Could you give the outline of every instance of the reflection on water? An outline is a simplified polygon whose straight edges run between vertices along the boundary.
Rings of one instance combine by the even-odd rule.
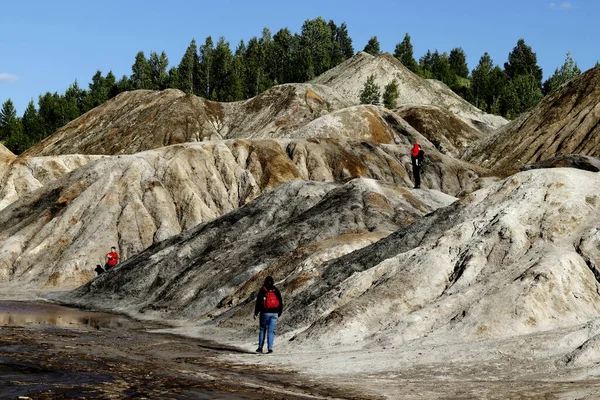
[[[20,302],[8,302],[0,301],[0,325],[25,326],[30,326],[49,325],[62,327],[83,328],[87,328],[91,327],[97,329],[105,327],[134,327],[138,324],[122,316],[84,311],[48,304]]]

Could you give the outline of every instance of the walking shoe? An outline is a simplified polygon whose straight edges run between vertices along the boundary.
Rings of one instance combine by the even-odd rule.
[[[259,347],[259,348],[256,349],[257,354],[258,353],[262,353],[263,351],[263,349]]]
[[[272,349],[268,349],[268,353],[273,353],[273,350]]]

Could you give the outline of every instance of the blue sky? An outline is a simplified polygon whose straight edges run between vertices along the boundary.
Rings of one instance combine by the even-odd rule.
[[[238,41],[261,35],[262,27],[269,27],[273,33],[286,26],[293,32],[299,32],[305,19],[321,16],[327,20],[332,19],[338,24],[346,22],[356,50],[362,50],[371,36],[377,35],[382,50],[391,52],[407,31],[411,35],[417,61],[428,49],[444,52],[460,46],[467,52],[469,68],[473,69],[484,52],[489,52],[495,63],[502,65],[519,38],[524,38],[536,53],[545,78],[564,62],[566,52],[570,51],[582,71],[593,67],[600,56],[597,28],[600,11],[600,2],[596,0],[508,0],[500,1],[466,0],[379,1],[302,0],[298,1],[246,0],[197,1],[111,0],[92,2],[66,0],[44,1],[33,0],[27,1],[5,0],[0,5],[0,104],[11,98],[21,116],[29,101],[48,91],[63,93],[76,78],[85,89],[98,68],[104,75],[111,69],[118,79],[125,74],[130,75],[135,55],[140,49],[148,56],[150,51],[167,52],[171,66],[177,65],[192,38],[201,44],[209,34],[215,39],[224,35],[234,49]]]

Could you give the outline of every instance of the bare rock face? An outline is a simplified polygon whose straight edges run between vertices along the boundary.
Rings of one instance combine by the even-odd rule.
[[[401,118],[386,108],[369,105],[359,105],[338,110],[311,122],[289,135],[289,137],[298,138],[346,138],[357,139],[386,144],[401,144],[410,147],[410,140],[416,140],[420,133],[415,130]],[[408,137],[409,141],[401,140],[402,136]]]
[[[564,156],[559,156],[532,164],[525,165],[520,169],[524,171],[533,169],[548,168],[575,168],[593,172],[600,172],[600,159],[594,157],[579,155],[562,155]]]
[[[136,257],[125,265],[74,291],[65,298],[73,302],[115,307],[129,312],[178,319],[206,317],[207,313],[217,315],[243,304],[268,274],[292,276],[290,289],[319,281],[316,266],[374,242],[432,210],[453,202],[454,198],[435,191],[414,191],[368,179],[356,179],[345,184],[298,181],[283,184],[244,207],[211,222],[204,224],[161,243]]]
[[[484,136],[481,132],[466,123],[451,112],[446,109],[435,106],[404,106],[393,111],[397,114],[431,142],[435,145],[436,149],[442,153],[457,157],[461,150]]]
[[[350,104],[326,86],[306,84],[289,84],[275,87],[249,100],[231,103],[212,102],[174,89],[155,91],[141,90],[123,93],[76,119],[23,154],[30,157],[45,155],[84,154],[104,155],[131,154],[168,145],[216,139],[241,138],[273,138],[282,137],[311,121],[334,110],[346,107]]]
[[[0,157],[3,158],[9,157],[14,157],[15,155],[8,149],[2,144],[0,142]]]
[[[111,246],[117,246],[124,260],[157,243],[181,232],[230,212],[283,183],[295,180],[334,182],[360,177],[372,178],[400,186],[411,187],[409,137],[399,136],[398,140],[407,144],[402,146],[343,139],[312,139],[212,141],[171,146],[136,154],[105,157],[89,163],[23,196],[0,212],[0,280],[32,284],[38,287],[73,287],[92,280],[94,265],[103,263],[104,256]],[[468,192],[481,172],[476,167],[449,158],[436,152],[414,129],[413,133],[424,143],[431,160],[430,168],[423,176],[423,186],[451,193]]]
[[[90,162],[96,160],[102,156],[69,155],[64,156],[28,158],[26,157],[12,157],[0,161],[0,211],[4,208],[33,191]]]
[[[598,217],[600,205],[600,174],[572,169],[546,169],[523,172],[413,221],[409,226],[405,224],[429,207],[424,204],[444,203],[435,192],[390,194],[394,189],[368,180],[354,181],[342,186],[299,182],[283,185],[246,207],[154,246],[110,273],[61,297],[62,301],[124,311],[153,318],[183,319],[211,333],[232,331],[243,337],[255,328],[250,318],[255,294],[267,274],[274,276],[286,300],[285,316],[278,325],[280,333],[298,342],[326,348],[336,345],[364,348],[401,345],[417,339],[443,344],[482,339],[501,339],[533,333],[583,325],[600,317],[600,234]],[[598,337],[591,337],[587,347],[573,354],[571,360],[587,358]],[[396,227],[401,228],[387,236],[385,232]],[[370,230],[382,234],[366,236]]]
[[[395,79],[399,86],[399,93],[398,106],[413,106],[431,105],[440,107],[448,110],[455,114],[471,127],[483,132],[489,132],[507,123],[504,118],[485,113],[463,99],[441,82],[434,80],[424,80],[409,70],[390,54],[386,53],[376,56],[360,51],[358,54],[316,78],[311,82],[329,86],[358,105],[361,92],[368,77],[374,74],[376,84],[383,88]]]
[[[470,146],[462,155],[463,159],[491,169],[519,168],[527,164],[531,164],[562,155],[577,154],[600,158],[600,67],[595,67],[563,85],[554,93],[546,97],[533,109],[516,120]]]

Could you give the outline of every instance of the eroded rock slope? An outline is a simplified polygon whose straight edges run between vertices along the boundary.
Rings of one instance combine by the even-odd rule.
[[[288,84],[274,87],[249,100],[230,103],[213,102],[173,89],[158,91],[139,90],[123,93],[76,119],[24,153],[25,156],[76,154],[97,154],[106,155],[129,154],[179,143],[232,138],[273,138],[282,137],[311,121],[330,112],[351,105],[327,86],[307,84]]]
[[[596,67],[561,86],[556,92],[546,97],[533,109],[519,118],[490,135],[468,147],[461,158],[491,169],[518,169],[527,164],[531,164],[555,157],[573,154],[600,157],[600,67]]]
[[[15,285],[30,283],[39,287],[75,287],[92,279],[95,265],[103,262],[104,253],[115,244],[125,260],[153,244],[232,211],[256,198],[260,194],[288,181],[305,180],[332,182],[364,177],[411,188],[408,136],[398,136],[401,146],[353,140],[333,139],[244,140],[214,141],[176,145],[136,154],[101,158],[49,183],[21,198],[0,212],[0,280],[15,281]],[[407,126],[409,136],[415,134],[430,150],[431,166],[423,177],[423,185],[452,194],[471,191],[481,171],[475,167],[435,152],[423,137]]]
[[[463,99],[442,83],[436,80],[424,80],[409,70],[399,61],[389,53],[384,53],[378,56],[373,56],[364,52],[359,52],[358,54],[316,78],[311,82],[329,86],[358,105],[360,98],[360,94],[368,77],[374,74],[376,84],[383,88],[395,79],[399,87],[398,106],[437,106],[449,110],[462,119],[473,128],[483,132],[489,132],[503,125],[508,121],[501,117],[484,113]]]
[[[277,189],[285,193],[275,200],[267,194],[249,206],[150,248],[118,269],[62,297],[63,301],[119,310],[160,319],[178,319],[200,326],[200,331],[227,334],[229,327],[236,337],[251,335],[255,328],[250,318],[255,294],[266,273],[274,276],[286,298],[286,314],[279,324],[280,333],[312,347],[339,345],[361,348],[402,345],[416,339],[439,338],[443,343],[485,339],[501,339],[532,333],[584,325],[600,317],[600,220],[600,175],[570,168],[521,172],[404,226],[417,209],[427,212],[423,204],[444,202],[433,191],[409,196],[378,196],[390,188],[365,181],[352,182],[324,194],[322,185],[295,183]],[[366,232],[381,230],[378,239],[397,225],[400,229],[377,241]]]

